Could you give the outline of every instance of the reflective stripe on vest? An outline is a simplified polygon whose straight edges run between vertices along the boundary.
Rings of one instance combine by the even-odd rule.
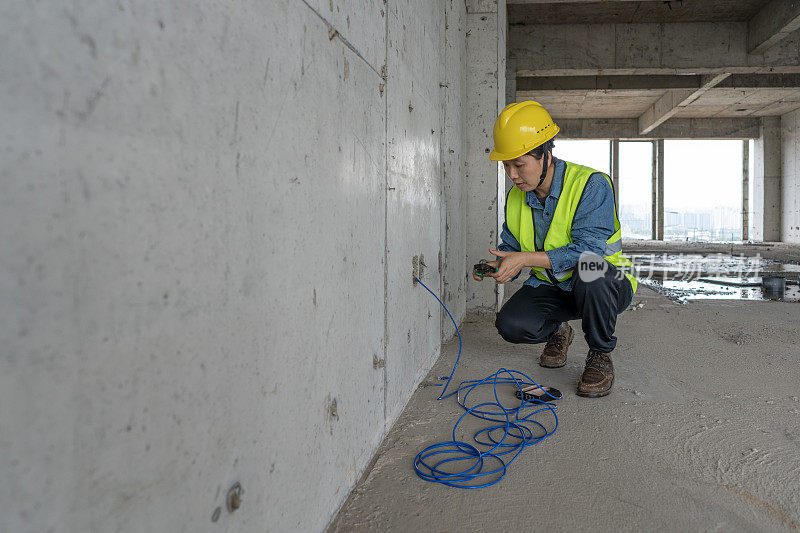
[[[565,246],[572,242],[571,232],[572,222],[586,184],[591,175],[598,171],[588,167],[564,161],[566,168],[563,179],[562,188],[550,226],[544,240],[542,249],[537,248],[536,243],[532,208],[526,202],[526,193],[514,186],[509,192],[506,203],[506,223],[510,231],[520,245],[522,251],[547,251]],[[611,264],[618,267],[630,267],[633,263],[622,255],[621,231],[617,213],[614,209],[614,233],[607,239],[604,258]],[[534,266],[530,273],[540,279],[554,284],[570,278],[574,269],[559,272]],[[625,275],[635,292],[638,284],[634,276],[625,271]],[[613,184],[609,176],[601,173],[611,186],[614,193]]]

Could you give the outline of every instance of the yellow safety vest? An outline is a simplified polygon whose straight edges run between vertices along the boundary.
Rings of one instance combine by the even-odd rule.
[[[564,174],[562,188],[550,226],[544,240],[542,250],[536,247],[533,211],[526,201],[526,193],[515,186],[509,191],[506,203],[506,225],[520,245],[521,251],[547,251],[565,246],[572,242],[571,231],[573,218],[583,193],[584,188],[590,176],[597,171],[588,167],[571,163],[565,161],[566,169]],[[606,240],[605,260],[617,267],[632,267],[632,262],[622,255],[620,222],[614,209],[614,233]],[[539,279],[554,284],[572,277],[573,268],[563,272],[559,272],[539,267],[533,267],[530,273]],[[634,293],[637,288],[637,279],[626,271],[624,274],[630,282]],[[605,178],[614,189],[609,176],[602,174]]]

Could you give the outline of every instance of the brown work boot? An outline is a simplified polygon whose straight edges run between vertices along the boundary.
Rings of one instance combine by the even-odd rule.
[[[600,397],[608,395],[611,391],[614,375],[613,364],[609,354],[597,352],[590,350],[587,356],[585,368],[577,386],[577,395],[585,397]]]
[[[574,336],[574,332],[568,322],[563,322],[557,331],[546,344],[540,357],[540,366],[551,368],[557,368],[562,367],[566,364],[567,352],[569,346],[572,342]]]

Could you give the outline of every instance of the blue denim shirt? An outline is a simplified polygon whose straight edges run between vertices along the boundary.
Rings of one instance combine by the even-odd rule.
[[[585,187],[583,195],[574,215],[571,233],[572,243],[546,252],[555,272],[565,271],[575,267],[582,252],[588,251],[604,257],[607,239],[614,233],[614,200],[612,188],[609,183],[600,172],[591,175]],[[541,249],[552,220],[561,191],[566,167],[565,162],[553,157],[555,168],[552,185],[543,207],[533,191],[526,192],[526,203],[532,208],[537,248]],[[498,249],[502,251],[521,251],[520,246],[504,221]],[[558,283],[557,287],[571,292],[575,276]],[[531,275],[524,284],[533,287],[549,283]],[[524,268],[521,273],[528,269]]]

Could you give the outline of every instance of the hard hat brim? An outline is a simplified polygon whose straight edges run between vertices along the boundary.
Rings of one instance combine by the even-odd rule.
[[[493,149],[490,154],[489,157],[491,161],[503,161],[512,160],[517,158],[527,153],[530,150],[525,150],[520,153],[516,154],[505,154]]]

